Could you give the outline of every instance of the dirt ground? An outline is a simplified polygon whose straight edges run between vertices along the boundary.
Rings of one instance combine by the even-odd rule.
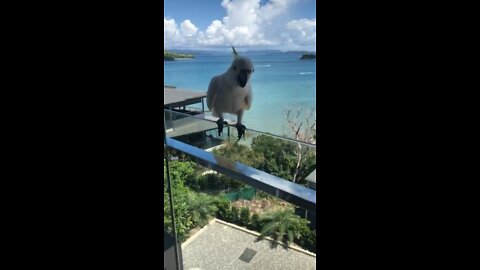
[[[290,206],[290,204],[286,202],[280,201],[279,202],[270,200],[263,198],[264,199],[259,199],[248,201],[250,200],[239,200],[232,203],[232,206],[234,206],[240,209],[244,207],[250,208],[249,209],[251,214],[255,213],[260,215],[262,213],[278,209],[279,208],[283,208],[287,206]]]

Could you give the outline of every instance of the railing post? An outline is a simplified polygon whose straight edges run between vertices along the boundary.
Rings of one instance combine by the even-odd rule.
[[[165,152],[164,157],[166,169],[166,174],[167,178],[168,188],[167,187],[169,197],[170,209],[170,216],[172,220],[172,228],[173,236],[175,244],[175,248],[174,249],[177,262],[176,264],[179,270],[183,270],[183,265],[181,251],[181,245],[178,244],[176,229],[176,226],[174,210],[173,199],[172,184],[170,176],[169,159],[169,153],[167,143],[165,116],[164,117],[164,144]]]

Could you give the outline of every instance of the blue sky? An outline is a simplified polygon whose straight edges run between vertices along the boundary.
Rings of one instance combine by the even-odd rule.
[[[164,41],[166,49],[181,48],[210,49],[225,47],[232,45],[251,49],[314,50],[316,43],[316,0],[174,0],[164,0]]]

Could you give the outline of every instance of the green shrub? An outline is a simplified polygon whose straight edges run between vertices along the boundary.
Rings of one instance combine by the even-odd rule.
[[[261,221],[260,223],[260,218],[258,214],[254,213],[251,218],[251,220],[249,228],[250,229],[257,231],[260,231],[262,226]]]
[[[312,252],[316,253],[316,230],[311,230],[306,236],[304,242],[305,240],[304,245],[303,247]]]
[[[292,181],[297,161],[295,152],[296,144],[290,142],[264,135],[261,135],[253,139],[251,147],[253,151],[258,154],[262,154],[264,157],[264,162],[257,168],[266,172]]]
[[[205,188],[217,190],[223,190],[226,188],[226,184],[223,180],[224,177],[222,175],[214,174],[207,174],[203,176],[207,177],[206,178],[205,183]]]
[[[230,222],[235,223],[237,223],[239,221],[239,217],[240,211],[237,207],[233,206],[232,206],[231,210],[232,212],[232,216]]]
[[[234,189],[239,188],[244,186],[246,185],[242,183],[231,178],[227,177],[224,175],[216,173],[211,173],[213,174],[207,174],[200,176],[198,180],[197,179],[198,185],[198,187],[200,187],[203,189],[217,190]]]
[[[206,175],[199,175],[195,177],[189,179],[185,181],[185,185],[191,188],[192,190],[197,191],[201,191],[206,189],[207,181],[208,174]]]
[[[236,161],[247,165],[252,167],[257,168],[263,163],[263,155],[254,152],[247,146],[240,144],[235,142],[227,141],[222,148],[215,149],[213,152],[218,155],[232,161]]]
[[[298,145],[293,142],[275,138],[265,135],[261,135],[254,138],[250,147],[229,141],[221,148],[214,150],[214,153],[227,159],[239,162],[288,180],[292,181],[295,174],[297,163],[297,157]],[[305,184],[305,178],[315,169],[316,161],[316,155],[315,151],[307,151],[307,147],[302,147],[302,160],[297,179],[300,184]]]
[[[173,182],[172,185],[173,202],[177,236],[180,241],[184,241],[187,237],[189,231],[195,227],[195,225],[191,218],[191,211],[188,206],[188,189],[184,187],[182,182]],[[170,204],[169,197],[165,187],[164,200],[164,229],[169,232],[173,233],[173,226],[170,213]]]
[[[170,169],[170,174],[172,182],[175,183],[181,182],[188,186],[190,182],[195,181],[196,177],[196,165],[194,162],[186,161],[188,162],[178,161],[169,161]]]
[[[297,164],[297,157],[298,145],[292,142],[279,139],[264,135],[260,135],[252,140],[251,148],[256,155],[262,155],[264,160],[257,168],[263,171],[291,181],[294,176]],[[315,169],[316,161],[316,156],[315,151],[307,151],[307,147],[302,147],[302,161],[298,178],[300,183],[305,183],[305,178]]]
[[[216,205],[218,209],[217,213],[217,218],[218,218],[225,221],[231,220],[233,215],[232,212],[231,208],[231,204],[229,200],[221,195],[219,196],[218,196],[216,201]]]
[[[299,245],[301,247],[305,249],[315,253],[316,251],[316,230],[311,230],[308,226],[302,227],[300,230],[301,237],[300,238],[295,240],[295,243]]]
[[[249,208],[245,207],[244,207],[240,210],[239,221],[240,225],[244,226],[248,226],[250,224],[251,220],[250,216],[250,212]]]

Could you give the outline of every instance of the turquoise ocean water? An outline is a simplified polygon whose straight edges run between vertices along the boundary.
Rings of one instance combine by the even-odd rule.
[[[252,60],[255,70],[252,77],[253,101],[251,109],[244,113],[244,124],[249,128],[282,136],[289,129],[284,114],[284,110],[300,107],[307,109],[315,108],[316,90],[316,60],[299,60],[302,54],[296,53],[252,52],[240,53],[239,54],[247,56]],[[218,53],[202,52],[195,54],[196,58],[190,59],[164,62],[164,84],[196,91],[206,92],[211,78],[226,71],[230,65],[233,58],[231,53]],[[236,116],[227,114],[225,117],[229,119],[236,119]]]

